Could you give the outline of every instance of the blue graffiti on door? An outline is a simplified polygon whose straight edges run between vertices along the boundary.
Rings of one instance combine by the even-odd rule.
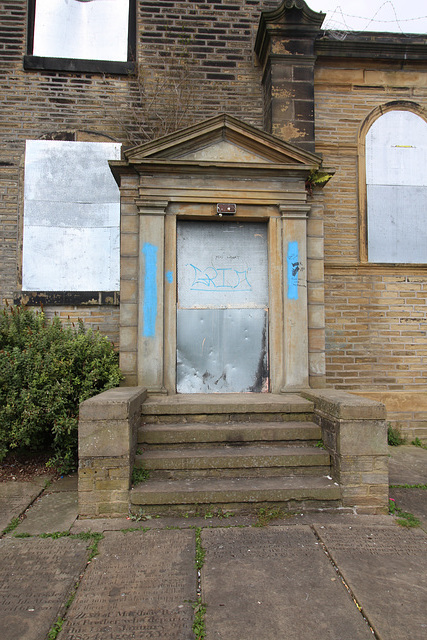
[[[205,291],[252,291],[252,286],[248,279],[248,272],[250,268],[240,270],[233,267],[215,267],[211,266],[204,268],[200,268],[192,264],[188,264],[194,271],[194,275],[193,280],[190,286],[190,290]]]

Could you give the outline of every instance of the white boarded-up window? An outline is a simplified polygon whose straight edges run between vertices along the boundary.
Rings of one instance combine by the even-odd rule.
[[[368,258],[369,262],[394,263],[427,263],[427,123],[420,117],[409,111],[396,110],[387,112],[373,123],[366,137],[367,218],[368,242]]]
[[[119,231],[120,201],[119,190],[108,165],[108,159],[120,159],[120,144],[108,143],[49,141],[26,141],[25,168],[22,287],[24,291],[113,291],[119,289]]]
[[[129,0],[37,0],[35,9],[33,52],[34,56],[111,61],[128,61],[128,42]]]

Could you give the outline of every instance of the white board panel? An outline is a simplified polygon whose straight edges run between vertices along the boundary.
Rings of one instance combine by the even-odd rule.
[[[120,144],[110,143],[47,141],[26,141],[24,203],[23,248],[23,290],[70,291],[110,291],[119,289],[119,243],[120,193],[108,165],[108,159],[120,159]]]
[[[406,185],[423,186],[427,185],[427,173],[425,169],[427,158],[427,123],[420,117],[409,111],[396,110],[388,112],[376,120],[370,128],[366,137],[366,174],[367,184],[388,185]]]
[[[37,0],[34,31],[34,38],[33,55],[47,57],[116,61],[127,61],[128,53],[128,34],[129,0]]]
[[[86,228],[78,229],[49,227],[30,227],[26,229],[23,257],[23,289],[29,291],[110,291],[119,289],[119,229],[103,228]]]
[[[80,227],[118,227],[119,223],[119,208],[118,203],[100,203],[46,202],[38,200],[27,200],[25,204],[25,227],[34,226],[82,228]]]
[[[80,202],[84,203],[103,202],[120,202],[118,187],[108,166],[108,160],[115,160],[120,159],[121,145],[116,143],[78,142],[35,140],[26,141],[24,200],[36,200],[54,202]]]
[[[367,186],[368,209],[368,257],[370,262],[401,263],[427,263],[427,187],[377,186]]]
[[[385,113],[374,122],[366,137],[367,212],[368,246],[368,258],[370,262],[399,263],[427,263],[427,174],[425,170],[427,155],[427,123],[420,117],[409,111],[396,110]]]

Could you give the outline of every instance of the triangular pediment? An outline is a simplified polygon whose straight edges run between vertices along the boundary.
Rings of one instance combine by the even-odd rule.
[[[226,114],[222,114],[185,129],[177,131],[150,142],[135,147],[124,152],[124,156],[129,164],[136,164],[148,161],[158,161],[210,163],[267,164],[277,164],[307,167],[318,167],[321,163],[320,156],[303,150],[296,146]]]

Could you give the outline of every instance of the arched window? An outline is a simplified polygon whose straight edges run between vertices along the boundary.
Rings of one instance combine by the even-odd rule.
[[[427,263],[427,122],[411,110],[389,110],[374,121],[367,132],[365,141],[366,195],[366,221],[367,261],[379,263]]]

